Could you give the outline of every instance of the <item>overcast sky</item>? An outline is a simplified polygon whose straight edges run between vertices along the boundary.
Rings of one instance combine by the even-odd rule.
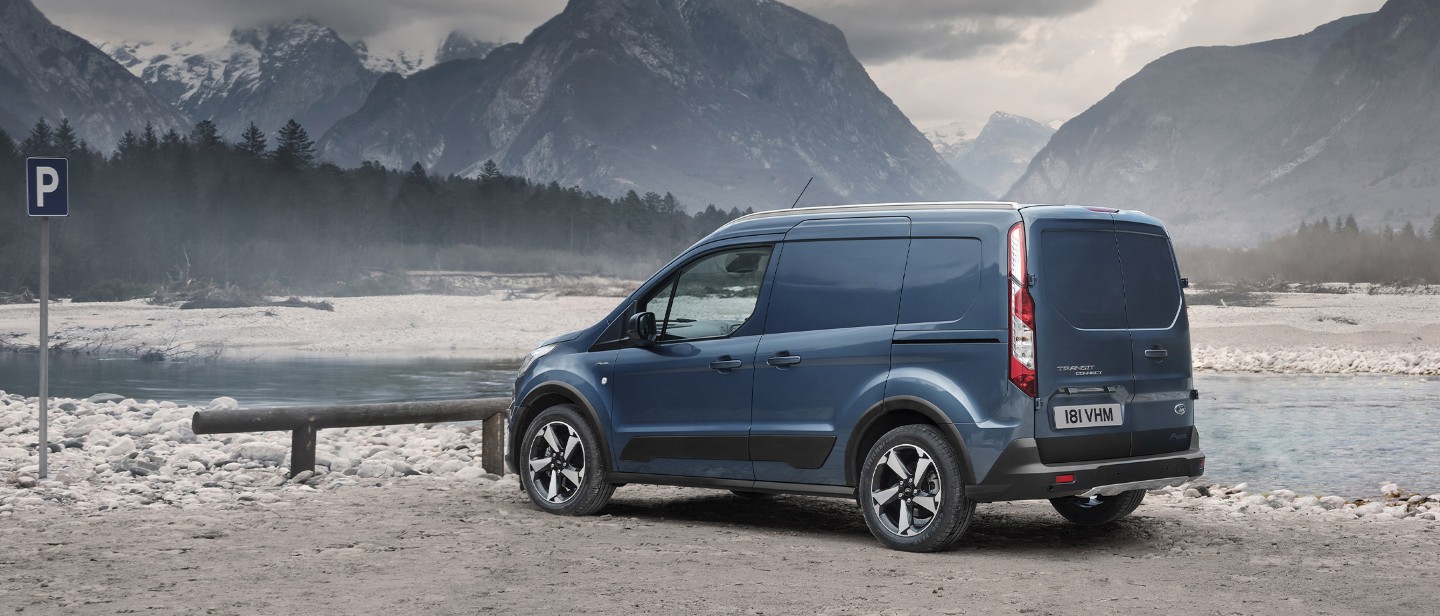
[[[1047,122],[1064,121],[1086,109],[1147,63],[1171,51],[1191,46],[1240,44],[1300,34],[1339,17],[1377,10],[1380,0],[791,0],[789,4],[839,26],[877,83],[921,129],[956,122],[973,135],[995,109]],[[154,42],[223,39],[232,27],[309,15],[337,30],[346,40],[366,39],[373,48],[433,49],[450,30],[458,29],[486,40],[514,42],[563,8],[566,0],[34,0],[54,22],[92,40],[146,40]]]

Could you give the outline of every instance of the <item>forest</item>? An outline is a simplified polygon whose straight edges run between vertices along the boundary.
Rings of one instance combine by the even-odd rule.
[[[23,159],[32,155],[69,157],[71,217],[53,221],[52,288],[56,296],[101,299],[140,297],[173,285],[231,285],[263,293],[338,294],[396,291],[374,283],[410,270],[453,270],[507,273],[570,273],[642,278],[699,238],[745,212],[708,207],[692,214],[670,194],[632,192],[615,199],[574,188],[507,175],[491,161],[478,178],[429,176],[419,163],[404,171],[367,163],[351,170],[317,160],[314,145],[302,126],[292,121],[270,138],[252,125],[237,143],[226,143],[209,120],[200,122],[187,135],[177,131],[126,133],[109,156],[78,139],[68,121],[52,127],[42,120],[19,142],[0,130],[0,194],[23,195]],[[1297,230],[1246,249],[1180,245],[1178,256],[1183,273],[1199,282],[1363,282],[1411,284],[1440,282],[1440,216],[1427,232],[1408,224],[1399,229],[1361,230],[1353,218],[1301,223]],[[0,217],[0,294],[34,293],[38,286],[38,236],[35,223],[22,214],[18,197],[11,212]]]
[[[1295,231],[1269,239],[1252,248],[1221,248],[1183,245],[1177,248],[1177,256],[1183,274],[1201,283],[1373,283],[1404,286],[1440,283],[1440,216],[1434,218],[1428,233],[1408,222],[1398,230],[1388,226],[1375,230],[1361,229],[1352,215],[1332,222],[1327,217],[1315,222],[1302,222]]]
[[[108,156],[78,139],[67,120],[54,127],[41,121],[20,141],[0,131],[0,194],[12,195],[14,209],[0,217],[0,293],[34,292],[38,287],[38,235],[36,222],[23,215],[23,159],[32,156],[66,156],[70,161],[70,217],[52,222],[52,290],[57,295],[145,295],[159,287],[197,281],[274,293],[331,294],[375,278],[377,273],[413,270],[457,270],[514,273],[568,272],[642,278],[699,238],[745,212],[707,207],[691,215],[671,194],[630,192],[617,200],[571,187],[507,175],[491,162],[478,179],[430,176],[419,163],[404,171],[369,164],[347,170],[317,160],[314,145],[302,126],[292,121],[270,138],[252,125],[237,143],[226,143],[210,121],[202,121],[189,132],[145,130],[140,134],[126,133]]]

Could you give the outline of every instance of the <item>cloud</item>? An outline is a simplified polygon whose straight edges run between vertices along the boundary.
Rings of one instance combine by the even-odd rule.
[[[122,0],[36,0],[36,5],[56,23],[91,39],[168,41],[222,38],[233,28],[311,16],[349,40],[392,39],[398,44],[415,35],[434,40],[413,41],[415,48],[431,47],[453,29],[486,40],[501,42],[517,41],[564,8],[565,0]]]
[[[861,61],[870,64],[881,64],[911,59],[954,60],[970,57],[1000,48],[1018,40],[1033,21],[1042,18],[1056,18],[1081,12],[1095,5],[1099,0],[977,0],[967,1],[945,0],[793,0],[788,3],[835,25],[843,31],[852,50]]]

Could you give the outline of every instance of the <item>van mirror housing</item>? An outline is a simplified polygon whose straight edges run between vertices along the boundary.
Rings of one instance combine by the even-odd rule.
[[[631,316],[627,322],[626,331],[626,336],[638,346],[647,347],[655,344],[657,337],[656,316],[650,312],[641,312]]]

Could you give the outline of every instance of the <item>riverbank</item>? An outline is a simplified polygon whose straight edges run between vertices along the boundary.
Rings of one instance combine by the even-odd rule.
[[[0,611],[49,614],[180,613],[249,614],[533,613],[571,610],[634,613],[885,613],[903,605],[906,613],[1067,613],[1084,604],[1124,612],[1314,614],[1421,612],[1440,599],[1440,578],[1432,558],[1440,544],[1440,495],[1410,494],[1398,487],[1362,501],[1200,483],[1150,493],[1136,514],[1108,529],[1083,529],[1066,523],[1044,502],[983,504],[958,550],[939,554],[909,554],[884,550],[870,537],[854,501],[790,496],[756,502],[716,491],[653,486],[623,486],[601,516],[572,518],[544,515],[519,491],[515,476],[485,475],[478,462],[478,434],[453,425],[325,430],[319,441],[320,474],[285,479],[288,433],[196,437],[187,427],[194,407],[127,399],[59,400],[51,431],[66,447],[52,457],[54,480],[33,481],[34,401],[0,393],[0,531],[9,575],[0,576]]]
[[[603,317],[620,301],[613,297],[496,293],[478,296],[416,295],[328,299],[335,311],[280,307],[186,310],[134,301],[113,303],[60,303],[51,307],[52,330],[62,348],[83,351],[152,347],[219,351],[225,358],[259,358],[306,354],[334,356],[394,355],[459,357],[491,360],[518,359],[546,337],[589,326]],[[1440,375],[1440,303],[1434,295],[1399,295],[1275,293],[1266,307],[1193,306],[1189,309],[1196,370],[1234,372]],[[36,345],[36,307],[32,305],[0,305],[0,347],[24,348]]]

